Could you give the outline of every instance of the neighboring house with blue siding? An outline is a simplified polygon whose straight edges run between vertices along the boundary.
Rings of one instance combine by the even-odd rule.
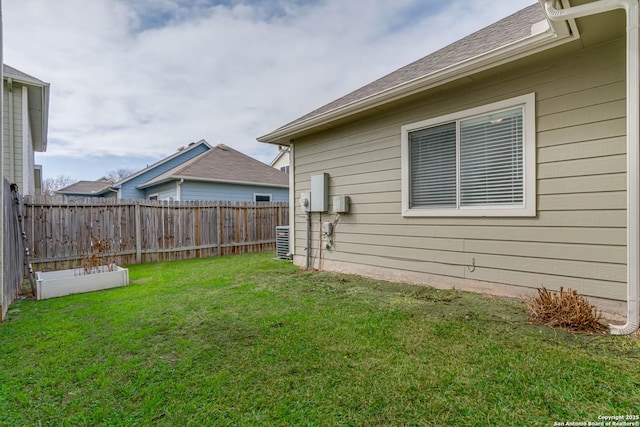
[[[287,174],[220,143],[209,150],[138,186],[137,190],[146,192],[146,198],[161,200],[215,200],[257,202],[265,201],[284,202],[288,201],[289,178]]]
[[[175,153],[149,166],[114,184],[112,188],[117,191],[117,197],[121,199],[142,198],[148,198],[148,192],[140,187],[142,185],[176,167],[198,156],[212,148],[204,139],[190,144],[186,147],[182,147]]]
[[[174,154],[149,166],[114,184],[110,185],[102,179],[95,181],[80,181],[56,192],[71,197],[117,197],[123,199],[144,199],[174,201],[189,201],[194,200],[259,202],[263,201],[288,202],[289,178],[287,174],[222,144],[213,147],[204,140],[181,148]]]

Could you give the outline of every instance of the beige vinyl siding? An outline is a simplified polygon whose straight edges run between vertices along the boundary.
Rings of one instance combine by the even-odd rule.
[[[309,190],[311,173],[329,172],[330,195],[345,194],[351,197],[351,212],[342,216],[336,228],[333,250],[319,250],[319,214],[313,214],[311,256],[315,266],[320,266],[320,260],[340,262],[527,287],[575,288],[585,295],[623,300],[626,292],[626,190],[624,38],[583,51],[577,42],[537,56],[512,65],[502,73],[488,72],[470,78],[467,84],[426,96],[416,96],[412,102],[399,103],[374,115],[295,141],[295,194]],[[401,216],[400,126],[532,92],[536,93],[537,216],[530,218],[415,218]],[[296,206],[296,263],[304,264],[305,218]],[[322,214],[322,221],[335,219],[333,214]]]
[[[13,142],[10,138],[10,128],[9,123],[10,117],[8,109],[4,113],[4,167],[5,175],[10,183],[16,183],[23,194],[23,166],[24,162],[23,145],[23,107],[22,103],[23,99],[22,85],[13,82]],[[5,83],[4,100],[6,108],[9,108],[9,94]],[[13,151],[13,163],[10,155]],[[13,165],[13,174],[12,171],[12,163]]]
[[[17,184],[20,192],[24,194],[23,165],[23,140],[25,136],[23,130],[23,97],[22,86],[14,83],[14,138],[15,138],[13,143],[14,147],[14,178],[13,182]]]

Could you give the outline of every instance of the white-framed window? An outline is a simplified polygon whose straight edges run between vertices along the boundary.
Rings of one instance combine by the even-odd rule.
[[[158,193],[153,193],[155,194],[150,194],[149,196],[149,200],[153,201],[157,201],[158,199]]]
[[[402,186],[402,216],[536,216],[535,133],[535,93],[517,97],[407,125],[401,127]]]
[[[281,166],[280,169],[282,172],[289,174],[290,166],[288,165],[284,166]]]
[[[271,202],[272,200],[272,194],[254,193],[254,202]]]

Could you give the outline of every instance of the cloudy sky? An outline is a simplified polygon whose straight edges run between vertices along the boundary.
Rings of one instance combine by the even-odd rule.
[[[96,180],[111,170],[123,167],[138,170],[169,155],[179,147],[203,138],[212,144],[223,143],[269,164],[277,153],[276,147],[256,142],[256,138],[375,79],[535,2],[533,0],[144,0],[2,0],[5,63],[51,84],[48,150],[35,159],[43,166],[44,178],[65,174],[74,179]]]

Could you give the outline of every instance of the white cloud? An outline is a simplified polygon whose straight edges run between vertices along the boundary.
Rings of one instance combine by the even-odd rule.
[[[51,103],[48,153],[41,157],[47,177],[47,158],[60,156],[81,157],[92,156],[163,157],[181,145],[204,138],[212,143],[224,143],[267,162],[276,154],[275,148],[255,142],[255,138],[363,85],[523,7],[531,1],[495,0],[488,9],[484,0],[425,1],[417,0],[384,0],[296,2],[292,0],[276,0],[254,3],[233,0],[214,4],[206,0],[92,0],[90,4],[82,0],[4,0],[4,62],[51,83]]]

